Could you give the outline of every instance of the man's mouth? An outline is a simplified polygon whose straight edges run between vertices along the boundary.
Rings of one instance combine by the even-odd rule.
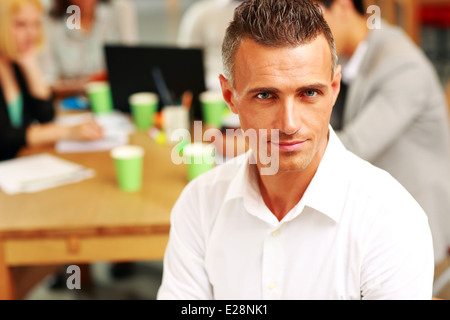
[[[295,151],[299,149],[307,140],[297,140],[293,141],[287,141],[271,142],[275,147],[282,151]]]

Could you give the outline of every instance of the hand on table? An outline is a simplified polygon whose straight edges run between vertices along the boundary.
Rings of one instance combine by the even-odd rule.
[[[78,125],[72,127],[72,134],[74,139],[77,140],[88,141],[92,141],[99,140],[103,138],[103,130],[101,126],[97,123],[95,121],[91,120]]]

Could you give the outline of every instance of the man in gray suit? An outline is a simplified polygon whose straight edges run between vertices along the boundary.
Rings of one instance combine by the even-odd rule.
[[[319,0],[325,18],[333,32],[342,69],[342,96],[343,106],[336,105],[330,122],[346,148],[362,158],[387,171],[397,179],[415,198],[427,213],[433,237],[436,263],[442,261],[448,253],[450,242],[450,137],[446,103],[442,86],[433,67],[419,48],[415,46],[401,29],[382,22],[377,29],[370,29],[361,0]]]

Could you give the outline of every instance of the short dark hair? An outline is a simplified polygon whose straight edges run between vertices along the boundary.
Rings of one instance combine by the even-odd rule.
[[[294,47],[309,43],[323,33],[330,47],[332,62],[332,76],[337,62],[337,58],[335,45],[331,30],[322,15],[321,8],[311,0],[247,0],[236,8],[233,19],[227,28],[222,47],[222,54],[225,76],[234,86],[234,67],[236,52],[242,40],[249,39],[254,41],[262,45],[272,47]]]
[[[363,0],[353,0],[353,4],[357,12],[361,15],[365,15],[364,5]],[[332,4],[335,0],[316,0],[319,2],[323,4],[326,8],[330,8]]]

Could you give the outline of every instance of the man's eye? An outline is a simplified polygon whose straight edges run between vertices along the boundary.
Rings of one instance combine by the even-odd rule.
[[[313,90],[308,90],[304,92],[305,96],[310,97],[315,97],[313,96],[317,95],[317,91]]]
[[[257,94],[257,97],[260,99],[268,99],[272,97],[272,94],[268,93],[269,92],[263,92],[265,93],[261,93]]]

